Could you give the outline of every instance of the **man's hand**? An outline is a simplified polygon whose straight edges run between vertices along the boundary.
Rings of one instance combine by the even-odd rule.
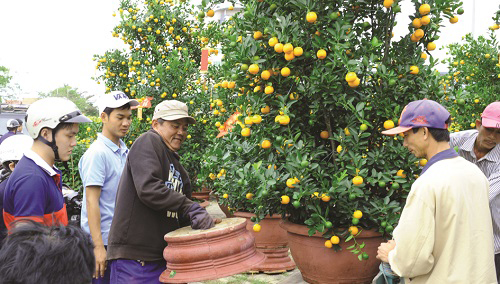
[[[97,278],[104,277],[105,271],[107,267],[106,255],[106,251],[103,245],[102,245],[94,247],[94,251],[96,263],[95,274],[94,272],[93,278]]]
[[[194,204],[190,206],[187,212],[187,216],[188,216],[191,223],[191,228],[194,229],[208,229],[214,227],[215,225],[214,219],[208,214],[208,212],[197,203],[194,203]]]
[[[377,254],[376,258],[384,262],[389,262],[388,257],[389,252],[393,250],[395,248],[396,244],[394,240],[390,240],[386,243],[381,243],[381,244],[378,248]]]

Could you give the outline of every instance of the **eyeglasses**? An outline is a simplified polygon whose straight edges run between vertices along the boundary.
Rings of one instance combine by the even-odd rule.
[[[61,122],[65,122],[69,120],[78,116],[82,115],[82,113],[78,110],[73,112],[72,112],[62,116],[62,117],[59,118],[60,123]]]

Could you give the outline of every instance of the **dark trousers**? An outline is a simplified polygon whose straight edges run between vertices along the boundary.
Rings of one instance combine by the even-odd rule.
[[[96,279],[92,279],[92,284],[109,284],[110,282],[110,269],[108,266],[107,269],[105,271],[104,277],[100,277]]]
[[[142,261],[123,259],[116,259],[110,261],[109,265],[111,270],[110,283],[115,284],[141,284],[145,283],[152,284],[160,284],[159,278],[162,273],[166,268],[166,260],[152,261]]]
[[[92,284],[109,284],[110,282],[110,271],[109,264],[105,271],[104,277],[99,277],[96,279],[93,278],[92,280]],[[107,247],[105,244],[105,248],[107,251]]]
[[[497,282],[500,283],[500,252],[499,254],[495,254],[495,262],[496,270]]]

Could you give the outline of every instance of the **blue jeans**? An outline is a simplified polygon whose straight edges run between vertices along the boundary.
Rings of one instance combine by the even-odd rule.
[[[151,261],[147,261],[141,262],[136,260],[122,259],[117,259],[115,260],[111,260],[109,265],[111,273],[110,278],[110,283],[115,284],[119,284],[128,283],[126,284],[160,283],[159,278],[161,274],[166,268],[166,260]]]

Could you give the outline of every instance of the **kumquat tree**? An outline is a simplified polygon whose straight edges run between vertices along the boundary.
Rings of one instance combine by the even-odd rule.
[[[373,229],[389,235],[397,223],[411,185],[426,162],[412,157],[402,146],[402,137],[388,137],[381,135],[380,131],[396,126],[401,110],[410,101],[426,98],[440,101],[445,95],[435,68],[437,60],[431,55],[438,45],[443,20],[458,20],[455,15],[463,12],[460,1],[412,1],[414,9],[408,18],[398,18],[397,24],[409,26],[406,34],[392,34],[401,8],[397,1],[325,1],[321,0],[259,1],[241,1],[245,8],[225,24],[221,50],[224,55],[221,67],[209,67],[211,77],[216,83],[213,88],[210,134],[220,133],[207,150],[201,172],[206,182],[210,182],[223,203],[232,210],[254,212],[255,231],[260,230],[259,221],[268,214],[281,214],[291,222],[308,226],[310,235],[320,231],[325,239],[325,246],[339,249],[338,242],[354,240],[351,250],[361,260],[370,257],[354,239],[364,230]]]
[[[208,136],[205,136],[209,109],[209,96],[207,92],[207,80],[201,75],[199,70],[202,48],[208,48],[210,54],[218,54],[217,44],[220,37],[219,24],[205,20],[214,14],[201,11],[202,6],[195,6],[184,1],[132,1],[124,0],[113,16],[120,17],[120,22],[112,32],[112,36],[122,40],[129,50],[110,50],[102,55],[95,55],[94,60],[98,62],[96,68],[100,74],[94,78],[99,83],[105,84],[107,92],[119,89],[148,107],[139,111],[126,138],[127,145],[131,145],[138,136],[150,128],[154,107],[160,102],[167,99],[177,99],[187,104],[191,113],[199,123],[190,127],[188,139],[181,150],[181,162],[195,179],[200,167],[200,160],[204,147],[208,142]]]
[[[475,120],[480,117],[481,113],[488,104],[498,100],[500,91],[500,47],[495,34],[499,28],[498,23],[500,23],[500,10],[494,14],[492,19],[494,24],[489,27],[489,32],[488,37],[480,36],[476,39],[471,34],[467,34],[462,38],[463,42],[451,44],[447,47],[450,58],[444,60],[448,65],[449,73],[440,81],[447,96],[445,98],[448,108],[454,119],[450,131],[458,131],[471,128],[475,128]]]

